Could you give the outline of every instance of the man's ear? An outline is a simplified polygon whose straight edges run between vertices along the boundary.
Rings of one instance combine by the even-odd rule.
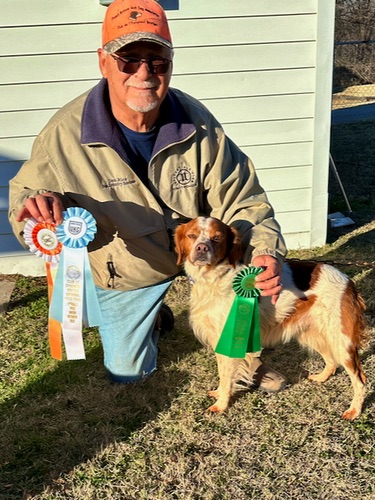
[[[101,73],[104,78],[107,78],[107,68],[106,70],[107,58],[108,54],[102,48],[98,48],[97,52],[98,56],[99,70],[100,68]]]

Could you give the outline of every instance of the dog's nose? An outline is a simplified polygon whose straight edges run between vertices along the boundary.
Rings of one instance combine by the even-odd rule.
[[[207,245],[203,243],[199,243],[196,247],[196,249],[197,253],[204,254],[208,252],[209,250],[208,246]]]

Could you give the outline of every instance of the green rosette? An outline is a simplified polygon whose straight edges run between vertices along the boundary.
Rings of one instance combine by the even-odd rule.
[[[260,331],[258,298],[261,294],[260,290],[255,287],[255,280],[257,275],[264,271],[259,267],[249,266],[238,273],[234,278],[232,287],[236,295],[216,348],[214,352],[233,358],[244,358],[248,352],[257,352],[261,351]]]

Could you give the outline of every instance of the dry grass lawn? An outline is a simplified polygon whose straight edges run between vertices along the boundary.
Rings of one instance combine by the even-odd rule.
[[[62,499],[160,500],[325,499],[375,499],[374,399],[375,347],[373,339],[361,355],[369,383],[363,414],[353,423],[339,419],[351,400],[350,382],[345,372],[341,371],[322,386],[307,381],[305,375],[321,368],[322,362],[318,356],[310,357],[295,344],[264,352],[264,359],[287,376],[291,385],[282,393],[270,396],[257,391],[249,391],[237,400],[225,415],[206,414],[210,401],[206,392],[217,384],[216,365],[213,354],[200,346],[191,333],[187,320],[187,300],[189,285],[184,278],[178,280],[167,297],[176,317],[176,329],[161,340],[159,369],[148,381],[127,386],[111,385],[107,380],[102,363],[102,351],[96,329],[85,331],[86,361],[57,362],[49,357],[46,339],[47,297],[45,279],[18,277],[8,312],[0,318],[0,423],[0,500],[23,499],[53,500]],[[370,328],[373,333],[375,306],[374,281],[374,263],[375,223],[372,219],[373,205],[366,186],[375,179],[372,162],[362,193],[358,185],[351,201],[356,208],[355,219],[357,224],[329,234],[331,243],[324,247],[290,254],[294,257],[333,261],[356,281],[367,303]],[[342,209],[339,191],[332,186],[334,208]],[[353,136],[353,131],[348,130],[337,135],[343,140]]]

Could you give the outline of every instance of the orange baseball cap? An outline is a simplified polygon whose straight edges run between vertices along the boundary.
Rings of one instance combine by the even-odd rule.
[[[109,53],[114,53],[124,46],[131,43],[139,41],[144,41],[156,43],[172,49],[173,45],[166,15],[161,6],[154,0],[115,0],[107,9],[102,28],[102,47]]]

